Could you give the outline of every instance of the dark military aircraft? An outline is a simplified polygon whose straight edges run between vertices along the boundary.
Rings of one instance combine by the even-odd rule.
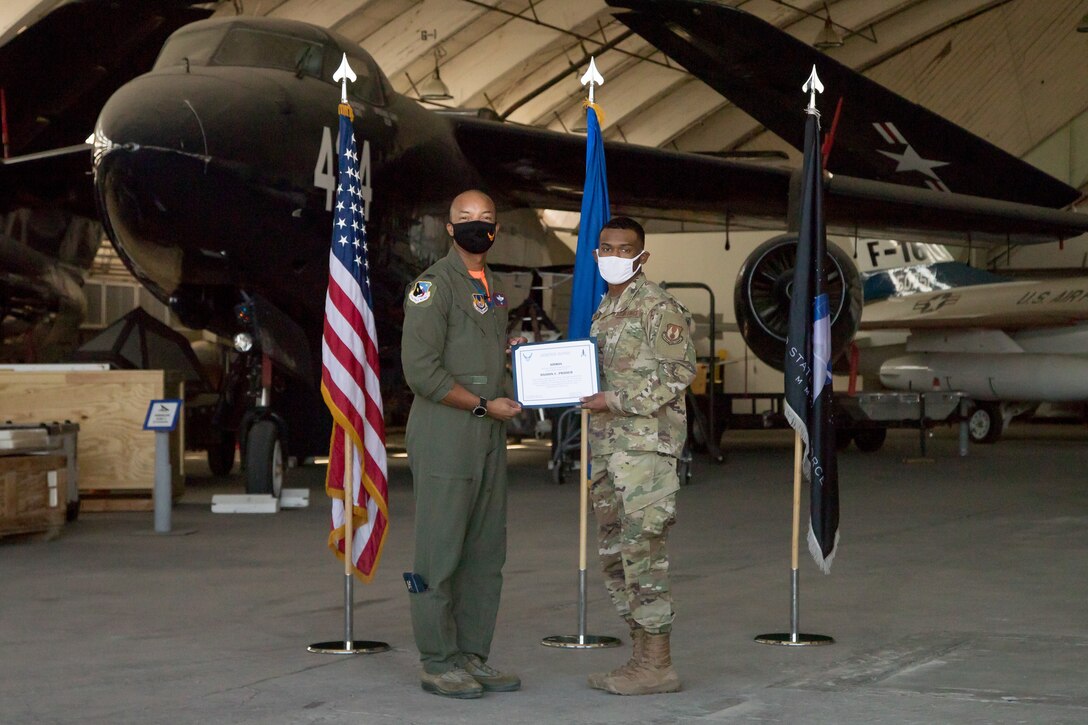
[[[444,227],[450,198],[467,187],[482,187],[495,197],[505,231],[495,261],[548,263],[539,252],[550,244],[531,208],[579,209],[584,168],[583,138],[501,123],[482,113],[435,113],[394,92],[381,70],[359,46],[332,32],[300,22],[240,17],[196,22],[175,32],[165,43],[151,71],[121,87],[104,106],[94,129],[94,191],[101,218],[113,243],[133,274],[189,325],[237,338],[240,349],[252,345],[235,366],[235,389],[253,392],[246,417],[225,424],[239,427],[252,491],[273,489],[282,448],[301,456],[327,449],[327,417],[315,394],[336,169],[334,129],[340,90],[331,77],[345,53],[359,78],[348,90],[361,154],[362,176],[388,416],[404,414],[397,351],[403,287],[423,267],[449,249]],[[798,172],[721,158],[612,143],[606,145],[612,212],[649,217],[782,227],[798,185]],[[943,232],[1014,243],[1050,241],[1088,231],[1088,218],[1050,208],[915,188],[873,179],[836,176],[828,180],[826,199],[829,224],[852,230],[891,230],[906,240]],[[691,14],[718,6],[698,2],[618,3],[636,8],[623,18],[632,25],[658,12]],[[841,317],[849,318],[850,299],[839,291]],[[680,37],[693,34],[675,17],[671,26]]]
[[[37,22],[18,30],[0,49],[0,88],[3,95],[3,157],[0,166],[0,356],[4,362],[49,362],[60,358],[78,344],[77,333],[87,306],[81,288],[84,274],[91,266],[102,236],[89,179],[89,145],[84,143],[104,103],[121,84],[150,69],[166,37],[177,28],[211,14],[190,0],[113,0],[109,2],[61,2]]]

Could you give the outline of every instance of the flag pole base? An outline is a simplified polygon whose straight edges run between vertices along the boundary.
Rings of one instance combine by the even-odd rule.
[[[541,645],[549,647],[575,649],[591,649],[616,647],[621,645],[621,640],[615,637],[590,635],[556,635],[542,638]]]
[[[590,635],[586,634],[587,591],[587,573],[584,566],[579,570],[578,585],[579,592],[578,603],[578,635],[556,635],[543,638],[541,644],[548,647],[576,649],[589,649],[617,647],[621,644],[621,640],[615,637]],[[587,415],[583,409],[583,424]],[[583,476],[586,469],[583,457]],[[583,478],[583,488],[585,483]]]
[[[315,643],[308,646],[307,650],[312,653],[341,655],[364,654],[374,654],[389,651],[390,647],[387,643],[376,641],[360,641],[354,640],[349,642],[339,641],[332,641]]]
[[[817,634],[797,633],[769,633],[759,635],[755,637],[755,641],[762,644],[789,646],[817,646],[833,644],[835,640],[829,636]]]

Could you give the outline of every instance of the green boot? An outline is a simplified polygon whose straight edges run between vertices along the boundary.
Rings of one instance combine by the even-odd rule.
[[[482,696],[484,689],[468,672],[458,667],[441,674],[431,674],[423,671],[421,675],[421,686],[423,690],[440,695],[460,699],[474,699]]]
[[[520,678],[516,675],[500,672],[489,665],[476,655],[467,653],[462,659],[462,666],[466,672],[474,678],[486,692],[511,692],[520,689],[521,683]]]

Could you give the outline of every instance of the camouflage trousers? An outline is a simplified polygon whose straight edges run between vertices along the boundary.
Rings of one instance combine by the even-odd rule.
[[[592,459],[589,494],[598,526],[599,553],[607,590],[618,612],[629,624],[635,622],[650,633],[670,632],[674,615],[668,573],[667,539],[669,530],[675,521],[676,493],[679,487],[675,458],[642,451],[622,451]]]

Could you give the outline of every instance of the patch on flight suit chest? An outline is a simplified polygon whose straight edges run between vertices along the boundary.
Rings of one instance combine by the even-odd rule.
[[[478,293],[472,293],[472,300],[474,309],[481,314],[486,314],[489,308],[488,300],[484,294]]]

